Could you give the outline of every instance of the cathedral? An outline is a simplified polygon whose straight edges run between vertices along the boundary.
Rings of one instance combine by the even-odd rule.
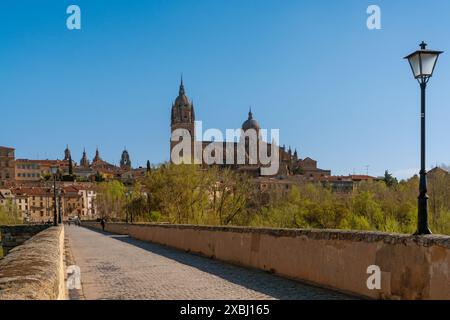
[[[196,141],[195,132],[195,115],[194,104],[186,95],[183,79],[181,79],[178,95],[172,105],[171,112],[171,129],[172,137],[170,142],[171,162],[174,162],[173,155],[174,149],[179,142],[174,139],[174,131],[178,129],[183,129],[188,132],[192,140],[192,147],[191,154],[195,154],[194,147],[195,144],[200,145],[200,149],[202,153],[208,146],[215,145],[221,145],[222,150],[233,150],[231,157],[235,158],[231,165],[225,159],[228,151],[223,152],[224,159],[219,166],[228,168],[249,174],[256,177],[262,175],[261,173],[266,165],[261,164],[259,160],[255,162],[249,162],[248,142],[245,140],[245,163],[239,163],[236,158],[239,142]],[[260,141],[266,145],[266,150],[273,150],[272,147],[277,148],[278,160],[279,165],[278,170],[270,176],[302,176],[310,178],[330,176],[332,171],[317,168],[317,161],[308,157],[301,159],[298,154],[297,150],[292,151],[290,147],[286,150],[285,146],[280,147],[274,144],[268,143]],[[258,140],[261,139],[259,122],[255,119],[250,108],[248,113],[248,117],[243,123],[241,127],[243,135],[241,137],[242,140],[246,133],[251,130],[255,132]],[[205,162],[203,156],[201,161],[203,166],[209,166]]]

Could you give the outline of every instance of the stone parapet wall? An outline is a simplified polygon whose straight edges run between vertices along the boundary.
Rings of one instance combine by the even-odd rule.
[[[65,275],[64,254],[64,226],[51,227],[39,233],[25,242],[25,243],[12,249],[4,258],[0,260],[0,300],[53,300],[65,298],[65,283],[64,279]]]
[[[375,299],[450,299],[450,237],[433,235],[421,237],[406,235],[371,232],[324,230],[272,229],[237,227],[216,227],[183,225],[106,223],[106,230],[113,233],[129,235],[134,238],[164,245],[239,265],[259,269],[320,286]],[[367,279],[371,276],[367,272],[368,266],[378,266],[381,271],[381,289],[369,290],[367,286]],[[85,226],[101,229],[100,224],[95,222],[82,222]]]
[[[0,226],[1,244],[3,250],[3,254],[5,255],[13,248],[22,244],[29,239],[40,232],[52,226],[48,224],[37,224],[35,225],[8,225]]]

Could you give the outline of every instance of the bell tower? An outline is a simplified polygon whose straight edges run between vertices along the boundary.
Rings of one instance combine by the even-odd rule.
[[[175,101],[172,105],[171,114],[171,134],[178,129],[184,129],[188,131],[191,138],[191,154],[192,156],[194,151],[195,133],[195,117],[194,106],[193,104],[186,95],[182,76],[179,88],[179,94]],[[171,138],[170,145],[171,157],[173,147],[179,143],[178,141],[174,141],[173,142]],[[171,159],[172,162],[172,156]]]

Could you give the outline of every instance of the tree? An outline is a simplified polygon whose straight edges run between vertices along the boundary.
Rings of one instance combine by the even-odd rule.
[[[211,213],[211,217],[215,224],[226,225],[230,224],[234,222],[239,223],[246,218],[242,216],[246,211],[247,205],[249,201],[251,193],[251,186],[247,176],[237,173],[228,169],[219,169],[215,167],[208,170],[207,173],[208,192],[212,198],[210,202]]]
[[[150,171],[145,180],[144,184],[151,197],[151,210],[161,212],[162,218],[172,223],[197,223],[204,213],[204,210],[206,206],[207,196],[205,185],[206,181],[203,179],[203,175],[198,166],[192,165],[183,165],[165,164],[154,170]]]
[[[10,225],[22,223],[22,218],[20,210],[17,207],[11,200],[8,200],[5,205],[1,206],[0,207],[0,225]]]
[[[161,212],[161,219],[174,223],[208,224],[210,225],[247,224],[251,221],[246,214],[251,188],[247,177],[227,169],[211,168],[204,168],[194,165],[184,165],[164,164],[149,173],[144,183],[149,197],[149,212]]]
[[[146,213],[148,213],[149,208],[148,204],[147,195],[143,191],[142,185],[138,181],[134,186],[132,190],[127,192],[127,196],[126,200],[125,209],[127,213],[127,223],[130,216],[130,222],[139,221],[144,222],[151,217],[146,217]]]
[[[69,175],[72,176],[73,176],[73,165],[71,155],[69,157]]]
[[[391,174],[390,174],[387,169],[385,172],[384,179],[383,179],[386,184],[388,187],[392,187],[398,184],[398,180]]]
[[[102,174],[98,171],[97,170],[95,177],[95,182],[101,182],[105,181],[105,180]]]
[[[107,220],[123,220],[124,216],[125,197],[126,189],[122,183],[118,181],[113,181],[111,182],[105,182],[98,184],[97,189],[97,194],[95,202],[100,218],[103,218]]]
[[[149,160],[147,160],[147,165],[146,169],[147,167],[146,171],[149,172],[151,171],[151,165]]]

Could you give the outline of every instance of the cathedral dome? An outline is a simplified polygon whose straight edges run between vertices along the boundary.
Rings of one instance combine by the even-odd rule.
[[[190,102],[188,97],[185,95],[185,91],[182,77],[181,80],[179,91],[179,94],[175,101],[174,106],[178,107],[181,106],[191,106],[191,102]]]
[[[253,129],[258,131],[260,128],[259,124],[257,120],[253,119],[253,115],[250,109],[248,116],[248,118],[242,125],[242,130],[245,131],[250,130],[248,129]]]
[[[190,106],[191,104],[187,96],[183,94],[178,96],[175,101],[175,106]]]

